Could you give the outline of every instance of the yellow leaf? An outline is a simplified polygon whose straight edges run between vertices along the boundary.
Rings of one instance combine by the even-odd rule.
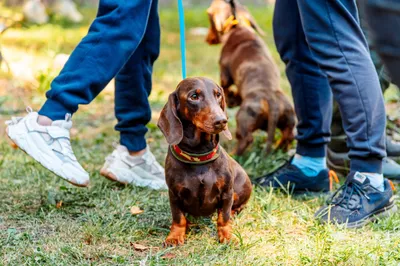
[[[131,243],[130,243],[133,248],[138,251],[144,251],[150,248],[141,244]]]
[[[176,257],[176,255],[171,253],[167,253],[162,256],[161,257],[161,258],[166,259],[172,259]]]
[[[131,207],[130,211],[132,215],[137,215],[143,213],[144,211],[139,208],[140,207],[134,206],[132,207]]]
[[[58,209],[62,207],[63,201],[62,200],[56,203],[56,208],[58,208]]]

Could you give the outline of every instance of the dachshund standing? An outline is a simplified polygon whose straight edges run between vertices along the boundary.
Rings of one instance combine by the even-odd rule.
[[[219,132],[231,139],[231,135],[227,127],[227,116],[225,112],[225,103],[223,91],[217,84],[207,78],[189,78],[182,81],[177,88],[169,97],[168,101],[160,115],[158,125],[170,145],[165,165],[166,180],[169,190],[170,205],[173,219],[170,233],[165,241],[165,245],[176,245],[183,244],[188,223],[185,217],[186,213],[196,216],[209,216],[218,211],[217,229],[219,241],[223,242],[230,241],[232,234],[231,215],[241,210],[249,199],[252,189],[250,179],[241,166],[229,156],[219,144]]]
[[[271,151],[277,127],[282,131],[282,137],[277,147],[287,150],[294,138],[293,130],[296,122],[293,106],[280,88],[280,77],[279,70],[265,44],[255,31],[264,34],[246,8],[235,1],[236,18],[233,16],[231,6],[223,0],[214,0],[207,11],[209,16],[210,26],[206,41],[210,44],[222,43],[223,45],[219,62],[221,85],[226,96],[228,107],[241,106],[236,116],[237,124],[236,136],[238,140],[237,154],[241,155],[253,141],[252,133],[258,129],[268,131],[267,152]],[[237,91],[232,90],[231,85],[236,85]]]

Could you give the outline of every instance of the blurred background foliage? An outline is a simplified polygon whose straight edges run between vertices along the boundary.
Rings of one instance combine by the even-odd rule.
[[[243,0],[240,2],[246,5],[262,5],[269,4],[274,2],[274,0]],[[209,1],[199,0],[185,0],[183,1],[186,6],[194,5],[198,5],[205,6],[209,4]],[[98,0],[77,0],[73,1],[75,2],[80,6],[95,6],[98,4]],[[7,6],[16,6],[21,5],[23,4],[25,0],[3,0]],[[172,6],[176,5],[177,0],[159,0],[160,5],[163,6]],[[50,2],[55,0],[45,0],[46,2]]]

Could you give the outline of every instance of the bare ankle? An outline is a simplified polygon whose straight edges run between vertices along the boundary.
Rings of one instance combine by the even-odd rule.
[[[46,126],[50,126],[52,124],[53,120],[52,120],[46,116],[39,115],[38,118],[37,122],[38,122],[39,125]]]
[[[147,149],[142,149],[144,150],[136,151],[129,151],[129,154],[132,156],[140,156],[144,154],[146,150]]]

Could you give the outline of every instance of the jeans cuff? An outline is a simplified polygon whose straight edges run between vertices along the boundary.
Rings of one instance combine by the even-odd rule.
[[[51,99],[47,99],[47,100],[38,113],[49,118],[54,121],[57,120],[64,120],[67,113],[70,113],[72,116],[72,112],[59,102]]]
[[[312,157],[315,158],[320,157],[324,157],[326,156],[327,144],[306,144],[298,142],[296,150],[296,153],[302,156]]]
[[[356,171],[360,172],[377,173],[382,174],[382,159],[376,158],[356,158],[352,157],[350,161],[350,171],[352,172],[356,172]]]
[[[134,152],[140,151],[146,148],[147,144],[144,135],[142,136],[135,135],[131,133],[125,133],[121,132],[120,135],[120,144],[126,147],[129,151]]]

